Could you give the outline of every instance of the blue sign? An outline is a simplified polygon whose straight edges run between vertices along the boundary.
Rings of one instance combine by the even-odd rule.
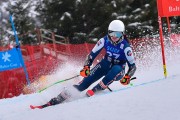
[[[0,52],[0,71],[10,70],[13,69],[22,67],[22,66],[21,62],[19,58],[19,54],[16,48],[13,48],[13,49],[6,51],[4,51]]]

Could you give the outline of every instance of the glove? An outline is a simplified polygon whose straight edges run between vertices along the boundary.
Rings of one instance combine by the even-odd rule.
[[[132,78],[128,75],[125,75],[120,81],[121,84],[124,85],[128,85],[130,82],[130,78]]]
[[[80,71],[80,75],[83,77],[85,77],[89,76],[90,72],[90,67],[88,66],[84,66],[84,68]]]

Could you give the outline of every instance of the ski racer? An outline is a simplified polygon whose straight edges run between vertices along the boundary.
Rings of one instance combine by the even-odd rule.
[[[108,34],[104,37],[99,40],[96,44],[92,50],[87,56],[86,60],[85,61],[84,68],[80,71],[80,75],[84,77],[82,81],[77,85],[73,85],[79,92],[86,90],[89,86],[101,78],[103,79],[95,86],[90,90],[87,90],[86,94],[88,95],[86,96],[92,96],[97,92],[104,90],[114,81],[120,81],[121,84],[126,85],[130,83],[130,79],[134,74],[136,70],[136,67],[132,49],[124,33],[125,29],[124,23],[122,21],[118,20],[113,20],[109,25],[108,30]],[[55,105],[61,103],[67,99],[71,96],[67,91],[62,91],[58,96],[50,100],[47,104],[40,106],[31,106],[31,108],[43,108],[48,106]],[[94,67],[90,70],[90,67],[96,57],[104,47],[105,50],[105,54],[101,61]],[[127,73],[125,73],[125,68],[127,62],[128,68]]]

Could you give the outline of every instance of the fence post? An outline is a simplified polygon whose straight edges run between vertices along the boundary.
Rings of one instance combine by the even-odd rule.
[[[35,30],[37,35],[37,38],[40,46],[41,43],[41,33],[39,28],[35,28],[37,29]]]
[[[54,51],[58,50],[56,48],[56,44],[55,35],[53,31],[52,33],[52,37],[54,50]]]

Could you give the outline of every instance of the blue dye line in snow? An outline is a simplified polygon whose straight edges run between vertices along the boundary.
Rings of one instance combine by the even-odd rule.
[[[71,102],[84,100],[85,99],[90,99],[95,97],[99,97],[105,95],[112,94],[110,93],[118,92],[126,90],[133,88],[136,88],[141,86],[148,85],[150,84],[159,82],[164,80],[171,79],[172,79],[178,76],[179,75],[174,75],[170,76],[166,78],[162,78],[154,80],[147,82],[142,83],[135,85],[124,88],[121,88],[116,90],[112,90],[112,92],[108,91],[104,93],[100,93],[91,97],[85,97],[75,100],[71,101]]]
[[[99,94],[96,96],[94,97],[98,97],[98,96],[110,94],[114,92],[118,92],[129,89],[138,87],[151,84],[154,83],[155,83],[165,80],[176,78],[176,77],[180,75],[173,75],[171,76],[170,76],[166,78],[162,78],[154,80],[147,82],[142,83],[135,85],[124,88],[116,89],[118,90],[113,90],[112,92],[108,92],[100,94]],[[28,96],[20,96],[23,98],[19,99],[18,98],[20,97],[18,97],[14,99],[10,99],[10,98],[5,101],[1,101],[0,99],[2,105],[10,104],[9,103],[10,101],[14,103],[21,102],[26,99],[31,99],[32,96],[26,95]],[[83,98],[85,97],[81,98],[76,100],[74,100],[70,102],[82,100],[84,99],[88,99],[90,97],[87,97]]]
[[[122,91],[124,90],[133,88],[146,85],[153,83],[159,82],[165,80],[174,78],[178,75],[173,75],[166,78],[163,78],[154,80],[147,82],[146,82],[139,84],[128,87],[115,90],[113,90],[113,92],[117,92]],[[109,93],[108,91],[107,95]]]

